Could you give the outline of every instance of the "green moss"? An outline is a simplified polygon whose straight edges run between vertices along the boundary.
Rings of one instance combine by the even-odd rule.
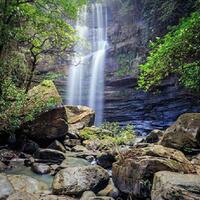
[[[127,144],[133,142],[135,138],[135,134],[133,128],[133,126],[129,125],[128,125],[125,127],[124,128],[120,127],[118,123],[114,122],[115,123],[107,123],[103,124],[100,128],[92,127],[87,127],[80,131],[80,135],[83,139],[88,140],[98,140],[101,142],[101,146],[107,146]]]
[[[84,128],[84,129],[80,131],[80,136],[86,140],[90,140],[97,139],[98,138],[96,133],[93,129],[89,128],[85,127],[87,128]]]
[[[117,57],[117,62],[119,66],[119,67],[115,72],[115,76],[120,77],[121,77],[135,73],[134,72],[133,65],[133,61],[135,57],[134,52],[130,52],[126,54],[118,54]]]
[[[48,87],[53,87],[54,85],[53,81],[49,80],[44,80],[41,84],[41,86]]]

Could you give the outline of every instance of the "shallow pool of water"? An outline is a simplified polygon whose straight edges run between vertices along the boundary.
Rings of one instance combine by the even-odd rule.
[[[25,175],[33,178],[39,181],[46,183],[48,186],[50,190],[52,185],[53,180],[53,176],[49,175],[50,174],[41,175],[37,174],[32,171],[30,167],[22,166],[24,165],[18,164],[16,161],[16,165],[13,165],[15,166],[11,168],[6,170],[4,173],[12,175]]]

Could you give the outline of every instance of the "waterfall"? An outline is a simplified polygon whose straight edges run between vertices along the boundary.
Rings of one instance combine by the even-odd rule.
[[[108,46],[107,37],[107,10],[106,6],[102,3],[94,3],[92,4],[83,6],[79,11],[76,27],[77,33],[79,40],[74,48],[75,54],[72,59],[72,62],[69,71],[68,75],[67,98],[67,103],[71,105],[85,105],[90,107],[94,109],[96,113],[95,125],[101,124],[103,120],[104,98],[104,70],[105,62],[106,50]]]

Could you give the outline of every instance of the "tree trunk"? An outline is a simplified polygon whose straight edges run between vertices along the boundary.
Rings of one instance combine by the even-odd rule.
[[[33,78],[35,70],[37,65],[35,59],[32,63],[31,73],[30,74],[26,87],[26,94],[30,88]]]

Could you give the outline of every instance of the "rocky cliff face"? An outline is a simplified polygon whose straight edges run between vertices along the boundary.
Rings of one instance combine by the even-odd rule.
[[[141,134],[146,134],[154,129],[164,129],[173,123],[177,118],[181,114],[187,112],[200,112],[200,102],[199,97],[189,93],[177,85],[176,77],[170,77],[169,79],[165,80],[161,86],[159,92],[151,93],[146,93],[140,90],[134,89],[136,85],[137,80],[133,78],[126,78],[119,80],[112,81],[108,81],[106,85],[105,96],[105,120],[113,122],[114,121],[119,121],[122,125],[130,123],[130,124],[134,124],[136,131]]]
[[[105,120],[110,121],[118,121],[122,124],[131,123],[135,125],[137,133],[147,133],[153,129],[162,129],[170,125],[181,114],[185,112],[195,112],[200,111],[199,98],[189,93],[178,85],[177,79],[175,76],[171,77],[164,81],[160,88],[160,92],[145,93],[136,89],[137,87],[137,79],[139,71],[138,66],[140,63],[144,61],[148,51],[148,42],[155,39],[156,37],[161,36],[167,32],[167,27],[176,24],[180,18],[188,14],[191,8],[192,1],[186,5],[182,5],[185,3],[177,3],[177,9],[181,10],[177,16],[170,15],[164,17],[167,19],[162,19],[162,13],[155,1],[147,0],[148,1],[132,0],[121,3],[118,1],[109,2],[109,20],[108,35],[110,47],[107,55],[106,72],[105,103]],[[162,0],[157,3],[161,4]]]
[[[168,0],[164,1],[156,0],[147,0],[143,1],[139,0],[126,0],[122,1],[118,0],[109,0],[108,3],[108,11],[109,15],[108,20],[108,38],[110,46],[107,56],[107,65],[106,69],[108,78],[115,76],[116,77],[125,77],[128,75],[132,74],[132,76],[137,77],[138,73],[138,65],[146,59],[146,56],[149,50],[148,45],[150,41],[154,41],[157,37],[161,37],[169,31],[169,27],[173,26],[179,23],[180,19],[189,15],[192,11],[194,7],[195,0],[190,0],[186,2],[178,0],[172,1]],[[109,77],[109,73],[113,74]]]

